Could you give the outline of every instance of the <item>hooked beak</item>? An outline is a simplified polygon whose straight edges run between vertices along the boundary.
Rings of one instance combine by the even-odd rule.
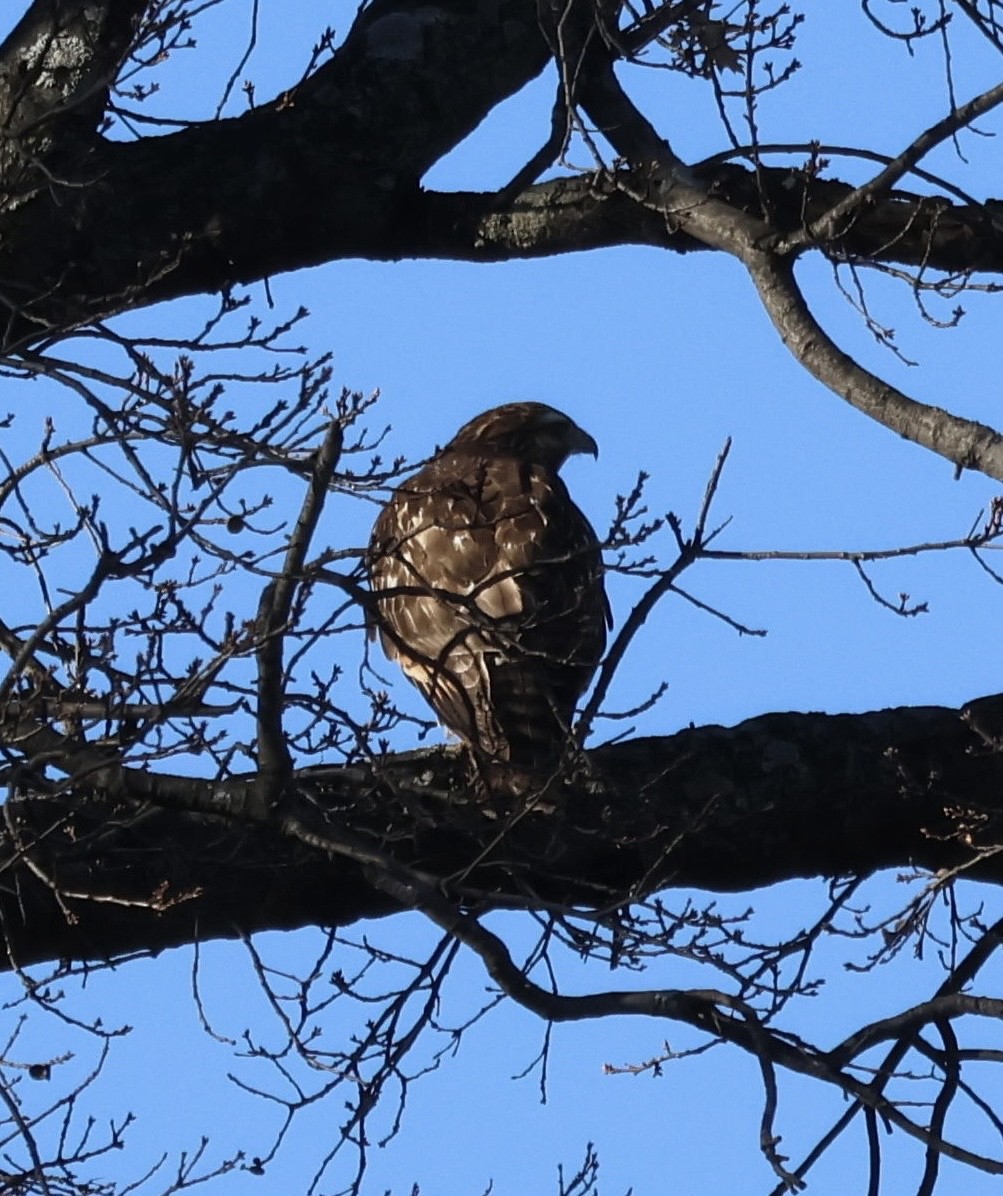
[[[569,440],[569,455],[576,454],[587,454],[596,459],[598,458],[598,445],[592,436],[576,425],[573,425],[573,433]]]

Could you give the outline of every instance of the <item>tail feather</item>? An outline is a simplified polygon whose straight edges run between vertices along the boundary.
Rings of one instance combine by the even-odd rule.
[[[574,706],[560,701],[546,672],[530,659],[497,660],[489,667],[491,700],[488,715],[493,725],[485,728],[484,744],[496,757],[517,767],[539,772],[554,770],[574,744],[569,728]]]

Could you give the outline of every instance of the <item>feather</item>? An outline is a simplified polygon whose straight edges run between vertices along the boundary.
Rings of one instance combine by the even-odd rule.
[[[597,452],[595,442],[566,416],[543,403],[515,403],[489,410],[462,427],[453,440],[393,493],[376,521],[368,553],[371,584],[376,600],[375,620],[386,655],[400,665],[448,728],[468,744],[482,762],[506,764],[536,772],[556,767],[572,741],[570,729],[576,704],[588,686],[604,650],[609,619],[598,537],[572,499],[557,471],[572,452]]]

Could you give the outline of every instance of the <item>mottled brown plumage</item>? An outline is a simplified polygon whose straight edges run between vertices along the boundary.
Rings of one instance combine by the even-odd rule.
[[[487,411],[462,427],[450,443],[396,490],[376,521],[370,546],[370,576],[376,598],[375,615],[384,649],[421,691],[446,726],[472,747],[478,758],[536,772],[556,767],[570,742],[569,727],[577,701],[587,687],[604,649],[609,618],[598,540],[588,520],[575,505],[557,471],[571,453],[597,453],[595,442],[562,413],[542,403],[512,403]]]

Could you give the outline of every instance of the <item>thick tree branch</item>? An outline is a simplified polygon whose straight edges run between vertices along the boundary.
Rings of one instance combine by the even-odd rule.
[[[467,794],[463,754],[441,750],[386,758],[379,768],[355,767],[305,771],[294,780],[299,812],[285,804],[269,820],[255,801],[255,777],[224,783],[117,768],[94,769],[69,796],[16,796],[5,806],[0,924],[9,959],[20,965],[48,959],[104,956],[262,930],[345,923],[392,912],[398,905],[367,878],[373,851],[440,883],[454,897],[487,907],[615,906],[671,885],[737,891],[793,877],[828,876],[916,864],[1003,882],[1003,751],[1003,697],[979,701],[963,712],[933,707],[836,716],[777,713],[732,728],[704,727],[661,740],[637,740],[592,753],[598,778],[571,785],[558,808],[517,819],[509,830]],[[319,827],[321,835],[360,843],[356,858],[331,859],[319,845],[290,843],[280,827],[289,816]]]
[[[747,267],[770,317],[795,357],[818,379],[857,408],[895,432],[949,459],[958,469],[971,468],[1003,480],[1003,436],[983,424],[954,415],[944,409],[913,400],[862,367],[833,343],[812,315],[794,279],[795,253],[780,249],[766,222],[716,199],[709,189],[704,199],[648,121],[622,89],[609,63],[598,54],[583,95],[585,104],[617,150],[634,163],[648,161],[651,178],[645,194],[636,198],[655,206],[666,219],[709,246],[732,254]],[[868,196],[851,192],[820,218],[821,225],[839,211],[848,222]],[[984,105],[997,102],[1003,92],[994,90],[981,99]],[[880,177],[897,177],[891,165]],[[932,141],[940,126],[923,136]]]
[[[4,182],[0,208],[23,202],[29,190],[47,185],[91,144],[106,108],[110,89],[131,46],[138,22],[150,0],[36,0],[0,47],[0,175]]]
[[[101,143],[49,188],[9,215],[0,258],[1,296],[10,313],[7,342],[171,295],[209,290],[339,255],[328,242],[348,234],[358,255],[366,244],[383,256],[400,256],[397,228],[425,170],[472,131],[492,108],[539,73],[548,59],[532,0],[505,0],[497,5],[434,8],[382,0],[363,9],[334,59],[276,100],[237,119],[216,122],[133,143]]]
[[[746,244],[761,234],[793,236],[855,194],[851,185],[787,168],[747,170],[736,165],[694,167],[686,195],[656,182],[650,167],[666,149],[649,123],[626,136],[622,99],[610,69],[587,97],[591,112],[633,167],[604,177],[554,180],[517,194],[422,192],[418,183],[427,169],[470,132],[496,104],[536,76],[549,55],[531,0],[508,0],[494,17],[477,5],[449,12],[385,1],[366,8],[335,58],[294,89],[237,119],[214,122],[131,143],[81,139],[87,153],[0,216],[0,301],[6,310],[0,336],[9,351],[59,329],[143,304],[227,287],[338,258],[447,258],[482,261],[535,257],[623,244],[646,244],[683,251],[719,244],[707,230],[741,229]],[[857,212],[826,249],[831,254],[950,271],[1003,271],[1003,233],[992,206],[968,206],[939,198],[891,194]],[[143,6],[107,2],[105,9],[123,19]],[[769,230],[761,220],[764,194],[772,216]],[[16,38],[5,46],[6,60],[14,59]],[[102,45],[122,52],[110,36]]]
[[[957,470],[974,469],[1003,481],[1003,435],[988,426],[955,415],[943,408],[913,400],[860,365],[854,358],[839,349],[814,318],[794,278],[792,261],[768,255],[750,255],[747,265],[763,304],[785,344],[799,362],[817,379],[864,414],[906,438],[942,456],[955,465]]]

